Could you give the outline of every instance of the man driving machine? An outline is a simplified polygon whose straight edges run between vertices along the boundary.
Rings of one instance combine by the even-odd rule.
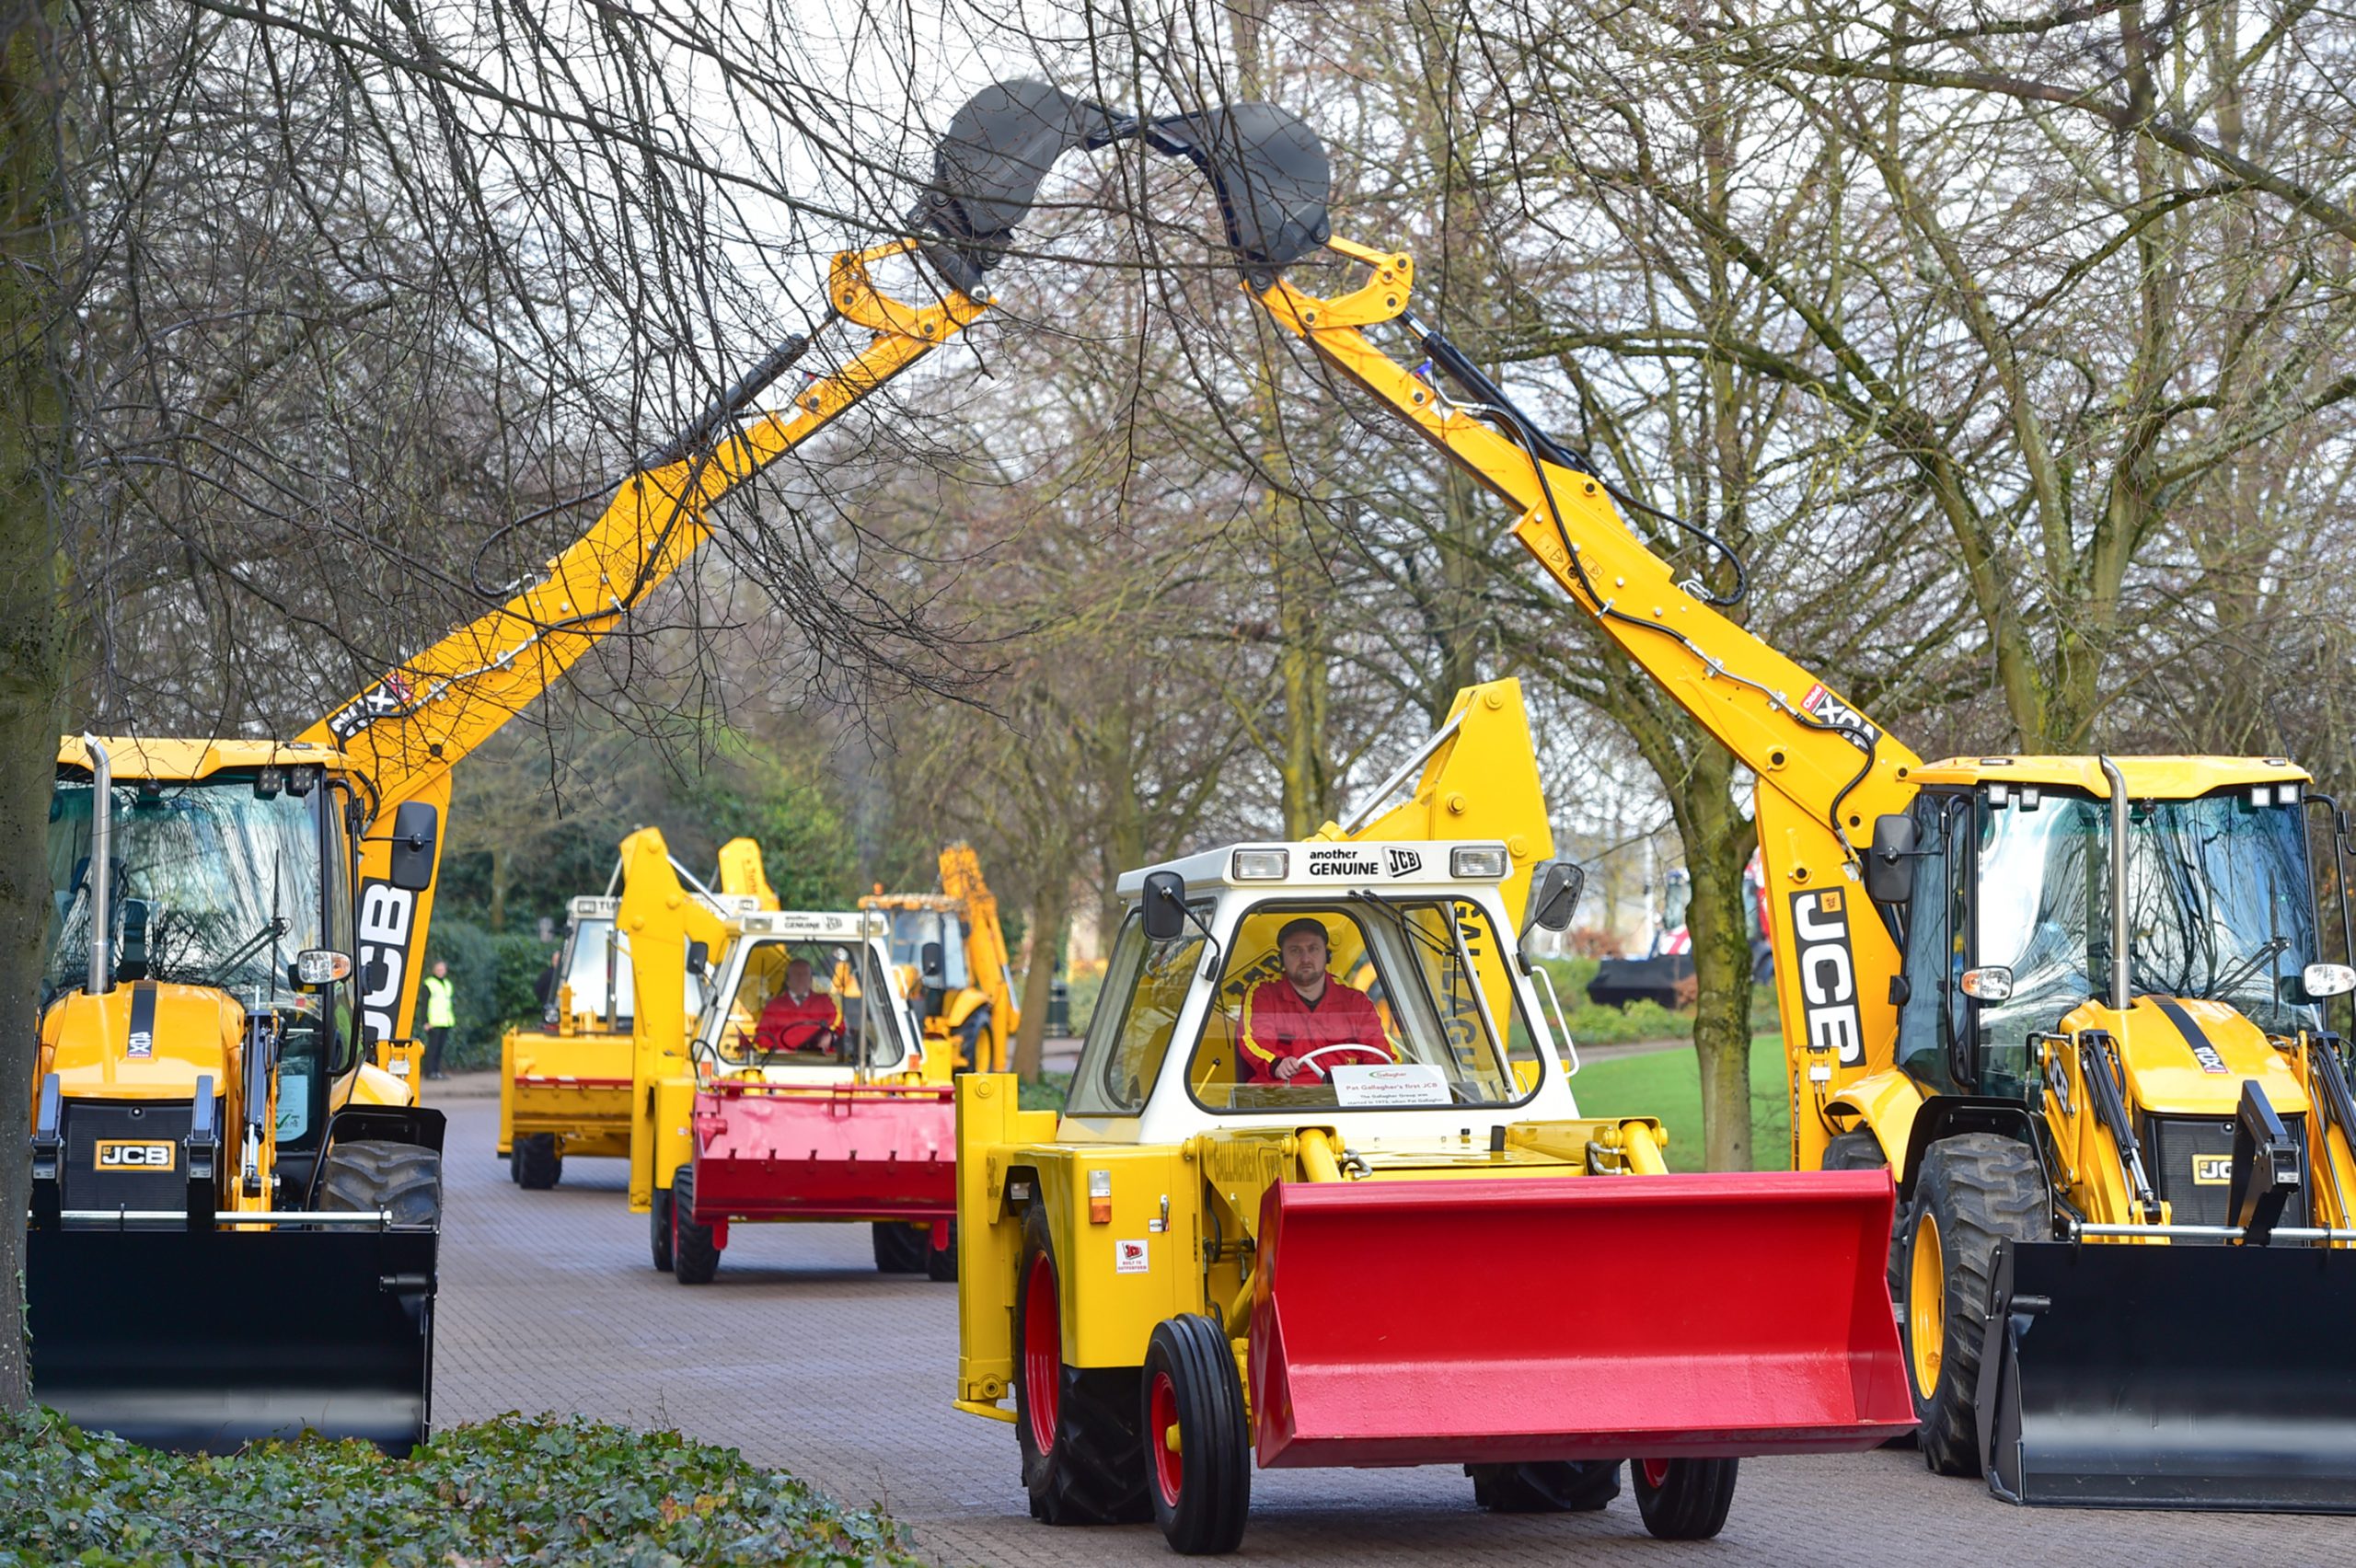
[[[826,1052],[833,1049],[842,1020],[833,995],[814,992],[812,964],[805,959],[795,958],[788,965],[785,986],[763,1007],[754,1043],[761,1052]]]
[[[1288,921],[1277,933],[1281,974],[1254,986],[1247,995],[1242,1014],[1240,1059],[1247,1082],[1299,1086],[1326,1081],[1331,1066],[1394,1061],[1376,1005],[1363,993],[1330,974],[1331,946],[1327,928],[1320,917],[1305,916]]]

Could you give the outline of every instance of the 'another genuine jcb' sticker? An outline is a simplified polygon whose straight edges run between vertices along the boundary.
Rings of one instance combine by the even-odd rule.
[[[95,1145],[95,1163],[98,1170],[103,1171],[168,1171],[176,1167],[176,1147],[168,1141],[101,1139]]]
[[[2228,1154],[2208,1153],[2195,1153],[2192,1157],[2192,1181],[2199,1185],[2230,1185],[2232,1170],[2232,1157]]]
[[[1859,1066],[1864,1060],[1861,1017],[1858,1009],[1855,968],[1843,892],[1838,888],[1794,893],[1790,901],[1797,959],[1796,973],[1803,996],[1808,1049],[1834,1052],[1842,1066]]]

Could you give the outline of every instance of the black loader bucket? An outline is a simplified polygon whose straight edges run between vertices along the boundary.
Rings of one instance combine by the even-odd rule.
[[[330,1436],[364,1438],[400,1456],[425,1435],[437,1233],[429,1229],[217,1231],[35,1228],[27,1234],[27,1288],[33,1397],[87,1431],[109,1431],[150,1447],[225,1453],[251,1441],[314,1429]]]
[[[2269,1247],[2005,1241],[1998,1249],[1977,1405],[1991,1491],[2013,1503],[2150,1508],[2356,1513],[2356,1251],[2284,1244]]]

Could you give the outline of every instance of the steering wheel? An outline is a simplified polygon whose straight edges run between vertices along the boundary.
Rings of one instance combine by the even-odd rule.
[[[1344,1043],[1316,1048],[1299,1055],[1295,1059],[1306,1066],[1314,1063],[1316,1058],[1334,1053],[1358,1053],[1373,1056],[1381,1064],[1393,1060],[1382,1047],[1360,1043]],[[1336,1065],[1359,1065],[1348,1063],[1337,1063]],[[1329,1070],[1322,1066],[1318,1069],[1322,1072]]]

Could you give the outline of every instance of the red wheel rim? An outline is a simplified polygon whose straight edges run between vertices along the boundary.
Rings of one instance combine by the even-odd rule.
[[[1184,1462],[1182,1450],[1176,1446],[1174,1429],[1179,1425],[1173,1383],[1166,1371],[1156,1370],[1149,1392],[1149,1428],[1146,1437],[1154,1459],[1156,1481],[1164,1505],[1174,1508],[1178,1504],[1183,1480]]]
[[[1035,1450],[1044,1456],[1053,1448],[1057,1425],[1060,1369],[1059,1311],[1053,1272],[1044,1253],[1034,1259],[1025,1286],[1023,1309],[1023,1356],[1024,1401]]]
[[[1656,1491],[1664,1487],[1669,1477],[1671,1461],[1658,1458],[1649,1458],[1640,1461],[1641,1476],[1646,1486]]]

